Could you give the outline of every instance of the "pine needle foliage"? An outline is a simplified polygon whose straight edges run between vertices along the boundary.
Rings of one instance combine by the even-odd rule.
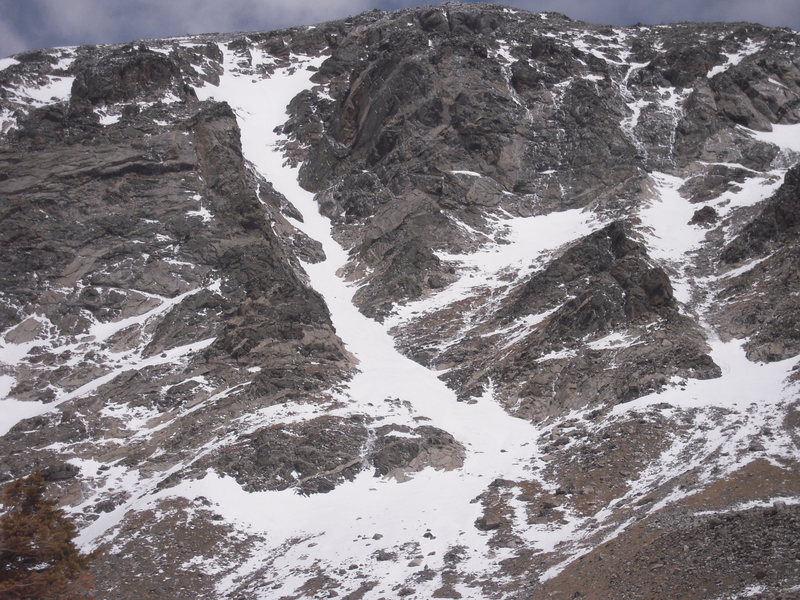
[[[1,499],[3,513],[0,517],[0,600],[73,600],[91,598],[91,578],[87,568],[94,555],[81,553],[73,542],[77,532],[74,524],[64,511],[56,506],[56,502],[45,498],[46,484],[41,473],[36,469],[31,475],[6,484]]]

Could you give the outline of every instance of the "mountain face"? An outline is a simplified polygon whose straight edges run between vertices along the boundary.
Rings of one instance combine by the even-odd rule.
[[[45,49],[0,60],[0,393],[0,479],[7,481],[41,467],[53,493],[78,524],[83,548],[103,548],[94,565],[98,599],[451,598],[494,599],[585,598],[791,598],[800,593],[800,34],[746,23],[600,27],[557,15],[458,2],[390,13],[373,11],[346,20],[267,33],[212,34],[111,46]]]

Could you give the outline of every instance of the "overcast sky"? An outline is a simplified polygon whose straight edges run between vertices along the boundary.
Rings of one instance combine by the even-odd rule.
[[[77,45],[91,43],[108,43],[195,33],[222,31],[266,30],[295,25],[309,24],[346,16],[374,8],[388,10],[424,4],[442,4],[440,0],[44,0],[0,0],[0,58],[29,49],[60,45]],[[504,4],[537,11],[550,10],[562,12],[573,18],[604,24],[658,23],[684,20],[699,21],[749,21],[800,29],[800,0],[510,0]]]

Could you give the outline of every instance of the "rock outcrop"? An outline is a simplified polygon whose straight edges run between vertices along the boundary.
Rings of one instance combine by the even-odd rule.
[[[800,39],[795,31],[742,23],[600,26],[488,4],[449,2],[439,6],[360,15],[311,27],[31,51],[1,62],[0,87],[0,484],[40,466],[56,500],[75,518],[84,548],[103,547],[94,567],[99,595],[117,598],[351,598],[728,597],[789,597],[798,590],[792,534],[797,531],[800,355],[798,209],[800,205]]]
[[[725,331],[738,338],[746,338],[745,349],[750,360],[775,361],[796,356],[800,349],[800,300],[795,292],[786,294],[786,290],[796,290],[800,282],[796,266],[800,250],[800,167],[796,166],[787,172],[783,183],[773,196],[764,202],[758,214],[725,246],[720,255],[721,262],[726,265],[738,265],[746,269],[740,273],[732,272],[717,296],[720,303],[719,318]]]

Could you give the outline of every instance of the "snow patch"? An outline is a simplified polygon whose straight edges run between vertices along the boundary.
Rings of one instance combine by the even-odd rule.
[[[201,206],[199,209],[187,212],[186,215],[190,217],[196,216],[201,218],[204,223],[209,222],[213,219],[213,214],[205,207]]]
[[[121,114],[110,114],[102,110],[98,112],[99,120],[102,125],[106,126],[115,124],[121,120]]]
[[[600,350],[618,348],[631,346],[638,339],[625,333],[619,332],[613,332],[599,339],[587,343],[587,347],[594,350]]]
[[[706,75],[709,79],[741,63],[745,58],[754,54],[761,50],[764,46],[764,42],[757,42],[749,40],[737,53],[723,53],[726,58],[725,64],[717,65],[710,69]]]
[[[122,330],[134,325],[142,325],[151,319],[167,312],[179,304],[186,298],[197,293],[204,288],[197,288],[176,296],[170,299],[165,299],[154,308],[144,313],[127,318],[105,323],[100,322],[96,322],[89,328],[89,336],[93,337],[95,342],[102,342]]]
[[[777,124],[772,124],[772,132],[764,132],[747,129],[743,127],[752,137],[758,140],[779,146],[781,148],[800,153],[800,124],[791,124],[787,125]]]
[[[23,420],[43,414],[48,411],[48,405],[38,401],[21,401],[13,399],[4,399],[0,401],[0,436],[5,435],[10,429]]]
[[[599,224],[596,216],[580,208],[531,217],[515,217],[496,221],[496,234],[503,237],[503,243],[490,243],[470,254],[458,254],[438,253],[439,259],[458,265],[459,279],[436,294],[396,308],[394,314],[385,321],[390,328],[413,319],[422,314],[440,310],[460,300],[476,295],[481,288],[492,289],[508,286],[510,276],[517,280],[527,277],[543,266],[546,258],[563,246],[592,232]]]
[[[0,72],[12,66],[21,63],[17,59],[10,57],[5,58],[0,58]]]
[[[7,398],[11,390],[14,386],[17,380],[13,377],[8,375],[0,375],[0,398]]]
[[[65,101],[70,98],[72,84],[75,78],[71,76],[59,77],[61,76],[48,76],[48,83],[41,86],[30,86],[19,88],[18,94],[27,98],[39,105],[45,105]]]

